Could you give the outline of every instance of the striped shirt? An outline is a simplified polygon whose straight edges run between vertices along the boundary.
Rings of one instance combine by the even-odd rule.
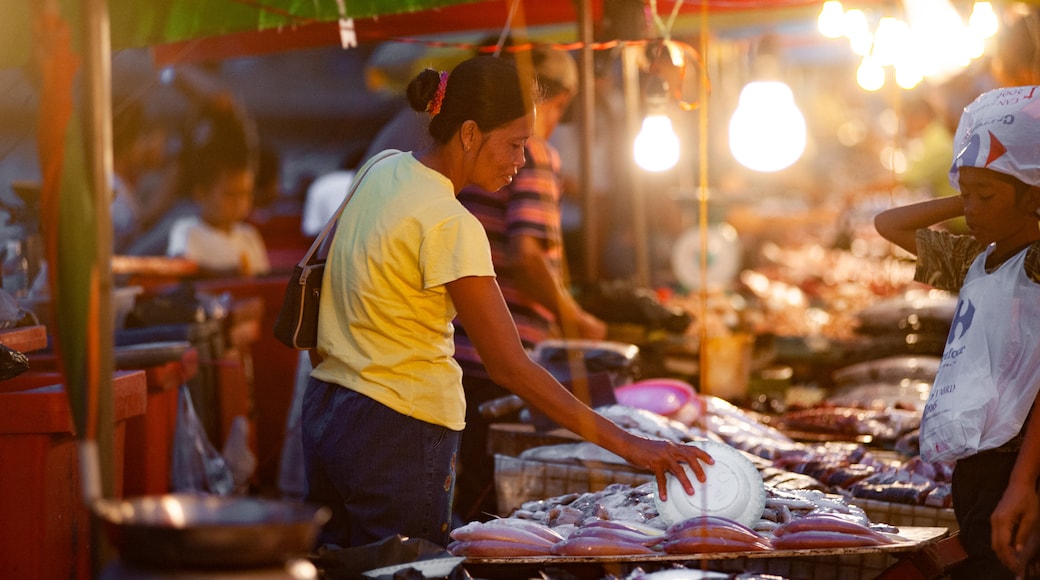
[[[499,285],[525,348],[530,349],[549,336],[554,319],[553,314],[525,294],[519,286],[516,274],[503,266],[508,262],[509,239],[520,236],[529,236],[538,239],[551,266],[558,274],[561,270],[563,255],[560,214],[561,181],[559,175],[559,154],[553,146],[543,139],[532,137],[525,148],[526,164],[519,170],[512,183],[495,192],[488,192],[475,188],[464,188],[458,195],[459,201],[484,225],[491,247]],[[461,324],[456,320],[455,344],[456,348],[455,356],[466,375],[488,377],[480,358]]]
[[[914,280],[937,288],[952,292],[959,292],[970,266],[978,255],[985,251],[986,247],[975,240],[972,236],[954,234],[940,230],[928,229],[921,229],[916,232],[916,242],[918,253]],[[1032,243],[1029,247],[1024,266],[1026,275],[1035,282],[1040,283],[1040,241]]]

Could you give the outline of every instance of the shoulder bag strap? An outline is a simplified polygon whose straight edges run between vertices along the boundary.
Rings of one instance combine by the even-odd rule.
[[[317,236],[307,252],[300,261],[298,265],[302,267],[312,264],[316,255],[319,259],[328,253],[326,241],[331,239],[330,233],[334,232],[339,218],[343,210],[357,189],[363,178],[370,168],[380,161],[397,153],[392,150],[386,150],[377,154],[364,164],[355,176],[344,199],[335,213],[331,216],[322,230]]]

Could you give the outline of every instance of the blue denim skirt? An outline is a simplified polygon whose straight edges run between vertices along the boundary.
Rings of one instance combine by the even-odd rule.
[[[460,432],[403,415],[355,391],[311,377],[304,396],[301,423],[307,486],[307,501],[329,507],[333,515],[319,535],[318,543],[349,547],[369,544],[397,534],[411,538],[423,538],[441,546],[447,545],[451,528],[451,507],[455,483],[455,463],[461,436]]]

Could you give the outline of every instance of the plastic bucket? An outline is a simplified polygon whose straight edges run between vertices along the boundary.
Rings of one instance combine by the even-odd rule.
[[[701,378],[700,392],[722,398],[732,402],[746,399],[748,392],[754,336],[744,333],[722,336],[708,337],[704,346],[705,350]]]

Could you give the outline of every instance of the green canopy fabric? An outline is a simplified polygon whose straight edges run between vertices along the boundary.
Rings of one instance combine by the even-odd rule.
[[[459,4],[472,3],[480,0],[200,0],[174,0],[163,2],[143,2],[139,0],[109,0],[113,49],[144,46],[243,32],[314,23],[334,21],[340,18],[339,4],[343,6],[345,16],[351,18],[369,18],[382,15],[408,13]]]
[[[111,50],[158,45],[237,33],[291,27],[322,22],[333,22],[340,18],[340,2],[345,16],[351,18],[369,18],[386,15],[411,13],[455,5],[480,2],[482,0],[167,0],[163,1],[109,0]],[[33,41],[30,8],[40,0],[0,0],[0,69],[26,65],[29,58]],[[79,2],[75,0],[60,0],[65,15],[76,14]]]

